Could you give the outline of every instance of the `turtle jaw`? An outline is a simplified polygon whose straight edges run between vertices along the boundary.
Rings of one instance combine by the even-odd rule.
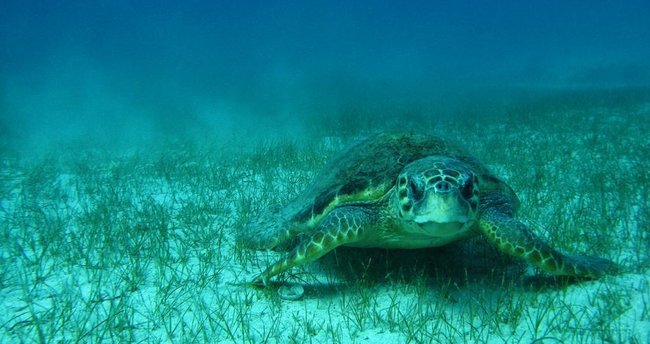
[[[433,191],[428,191],[422,200],[414,204],[412,211],[413,221],[419,224],[431,222],[436,223],[448,223],[457,222],[464,223],[468,221],[471,213],[471,209],[467,202],[457,192],[453,192],[445,194],[441,194]]]
[[[438,206],[423,208],[429,211],[424,213],[416,214],[412,220],[425,235],[436,237],[446,237],[454,235],[464,230],[469,220],[469,214],[456,204],[452,208],[448,203],[446,207],[444,203],[442,205],[433,203]]]
[[[423,223],[418,223],[418,225],[421,230],[425,235],[433,237],[448,237],[453,236],[463,231],[466,224],[465,222],[425,222]]]
[[[416,215],[412,220],[419,225],[434,224],[461,223],[462,224],[468,222],[469,218],[468,214],[458,213],[428,213],[430,214]]]

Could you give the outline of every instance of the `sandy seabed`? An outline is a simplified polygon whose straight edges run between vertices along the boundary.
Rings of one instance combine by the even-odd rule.
[[[106,342],[363,343],[594,343],[650,343],[650,167],[650,108],[649,104],[542,112],[496,120],[465,118],[462,123],[429,121],[419,129],[440,135],[463,145],[512,186],[522,199],[520,218],[561,251],[607,257],[621,266],[621,272],[591,281],[553,279],[513,259],[502,257],[479,238],[438,249],[401,251],[338,249],[317,262],[293,269],[269,288],[257,289],[244,285],[281,255],[274,252],[255,252],[236,245],[235,230],[270,207],[283,204],[299,193],[331,155],[366,132],[346,136],[324,135],[293,140],[261,139],[241,145],[231,141],[205,143],[178,141],[120,152],[103,149],[58,149],[32,158],[8,149],[2,155],[0,209],[2,239],[0,245],[0,342]],[[306,293],[297,301],[282,300],[276,292],[281,285],[302,284]]]

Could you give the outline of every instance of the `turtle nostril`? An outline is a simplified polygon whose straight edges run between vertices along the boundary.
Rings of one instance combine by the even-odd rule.
[[[444,193],[449,192],[452,188],[451,184],[448,182],[443,180],[437,183],[436,183],[434,187],[436,192]]]

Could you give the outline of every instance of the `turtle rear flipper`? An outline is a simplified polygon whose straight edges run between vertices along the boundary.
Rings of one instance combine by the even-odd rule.
[[[595,257],[566,255],[553,248],[539,238],[522,223],[511,217],[494,210],[488,210],[480,217],[478,225],[479,231],[488,238],[490,242],[496,246],[498,250],[510,255],[521,258],[549,274],[590,278],[596,278],[614,270],[614,263],[606,259]]]

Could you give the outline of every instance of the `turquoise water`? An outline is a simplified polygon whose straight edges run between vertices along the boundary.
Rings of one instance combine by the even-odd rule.
[[[3,1],[0,13],[0,85],[2,92],[0,106],[2,138],[13,143],[53,139],[73,140],[80,137],[108,143],[183,135],[214,135],[243,130],[301,130],[312,116],[322,118],[349,108],[388,113],[419,111],[435,115],[451,115],[481,98],[503,102],[530,90],[642,86],[650,84],[650,20],[650,2],[640,1],[507,1],[496,4],[491,1],[452,2],[434,1],[392,2],[304,1],[181,2],[93,1],[80,3],[71,1],[41,2]]]
[[[136,342],[279,343],[533,343],[650,342],[650,127],[650,1],[441,2],[425,1],[376,3],[368,1],[260,2],[3,1],[0,5],[0,310],[0,343]],[[458,144],[511,186],[523,204],[516,217],[551,246],[569,255],[595,255],[613,261],[620,269],[597,279],[556,279],[520,260],[505,256],[480,237],[437,248],[414,250],[338,248],[321,259],[273,277],[269,288],[253,288],[248,284],[283,253],[250,250],[237,241],[238,231],[299,195],[331,158],[347,145],[373,133],[386,131],[427,132]]]

